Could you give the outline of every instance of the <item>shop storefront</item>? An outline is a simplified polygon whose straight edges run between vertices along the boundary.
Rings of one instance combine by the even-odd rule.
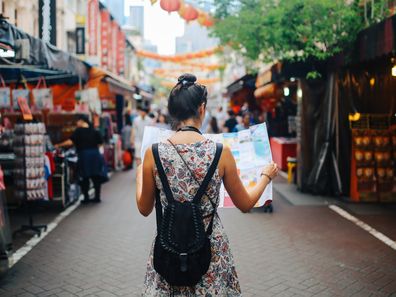
[[[64,208],[76,201],[79,197],[79,190],[75,169],[77,160],[73,152],[56,152],[52,144],[68,138],[75,129],[76,115],[87,112],[83,106],[76,101],[76,97],[89,77],[89,65],[68,54],[33,37],[26,34],[2,19],[0,29],[0,47],[14,54],[0,60],[0,105],[1,123],[0,146],[0,163],[4,182],[0,182],[1,202],[2,235],[0,239],[0,258],[2,263],[6,263],[12,252],[16,237],[11,237],[12,231],[28,231],[38,235],[46,229],[46,225],[37,225],[34,219],[36,210],[43,207],[55,207]]]
[[[122,149],[121,136],[120,136],[124,123],[124,115],[126,107],[129,105],[129,107],[135,106],[135,101],[134,96],[137,92],[136,88],[124,79],[100,68],[94,67],[90,69],[89,79],[86,85],[87,90],[92,89],[97,90],[97,94],[100,105],[101,113],[94,119],[94,125],[100,130],[105,141],[104,152],[105,160],[111,169],[118,170],[122,168]]]

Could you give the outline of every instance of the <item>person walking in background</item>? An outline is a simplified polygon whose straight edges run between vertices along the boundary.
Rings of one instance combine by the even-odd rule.
[[[126,170],[132,169],[133,167],[133,157],[134,153],[133,151],[131,139],[132,131],[132,124],[131,117],[128,113],[125,116],[125,123],[123,128],[122,129],[121,134],[122,140],[123,158],[124,166]]]
[[[151,126],[152,124],[152,120],[148,115],[149,109],[145,107],[141,107],[140,109],[139,107],[139,116],[137,116],[134,120],[132,127],[131,140],[132,146],[134,149],[135,153],[135,157],[137,166],[141,164],[141,150],[144,132],[145,127],[147,126]]]
[[[232,110],[229,110],[228,112],[229,118],[225,121],[224,128],[224,132],[230,133],[235,131],[234,130],[237,124],[238,124],[236,119],[235,114]]]
[[[206,132],[207,133],[212,134],[216,134],[220,133],[220,130],[218,124],[217,118],[214,116],[212,116],[210,123]]]
[[[103,140],[99,132],[94,129],[88,117],[82,114],[77,121],[77,128],[69,139],[54,146],[58,148],[75,146],[78,155],[77,172],[80,182],[81,189],[84,196],[82,203],[95,202],[101,202],[101,184],[108,179],[107,175],[107,171],[103,156],[99,153],[99,146],[103,144]],[[95,198],[92,200],[89,199],[89,192],[90,180],[92,180],[95,191]]]
[[[205,117],[207,98],[206,87],[196,83],[196,77],[187,73],[179,78],[178,82],[171,92],[168,102],[169,113],[175,121],[179,122],[179,130],[166,141],[156,145],[156,162],[162,162],[165,171],[161,177],[155,164],[153,150],[154,146],[146,151],[143,164],[137,171],[136,199],[138,208],[142,215],[147,216],[152,212],[157,196],[163,209],[169,203],[160,177],[167,180],[169,188],[174,200],[187,203],[192,201],[205,177],[215,156],[220,157],[216,172],[212,178],[202,198],[198,203],[201,211],[205,230],[212,229],[208,236],[210,243],[211,256],[208,270],[194,286],[171,286],[155,269],[154,261],[162,261],[156,257],[153,244],[150,254],[144,285],[143,296],[231,296],[236,297],[242,295],[228,239],[218,214],[216,210],[219,204],[219,194],[222,181],[236,207],[245,212],[253,208],[270,182],[277,176],[278,170],[277,165],[273,163],[263,168],[255,186],[248,190],[244,186],[238,174],[235,160],[230,149],[225,147],[218,156],[218,145],[214,142],[203,137],[199,130]]]
[[[222,106],[219,106],[217,110],[217,112],[215,116],[217,120],[217,123],[218,127],[223,127],[225,122],[227,118],[227,113],[225,112],[224,111]]]
[[[242,122],[235,127],[235,132],[237,132],[248,129],[251,125],[251,114],[249,112],[245,112],[242,117]]]

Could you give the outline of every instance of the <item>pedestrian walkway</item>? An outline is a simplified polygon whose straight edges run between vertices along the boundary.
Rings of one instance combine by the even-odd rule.
[[[275,194],[274,214],[265,214],[259,209],[245,215],[236,209],[223,209],[219,211],[226,230],[229,235],[244,296],[396,296],[396,252],[353,224],[339,216],[325,206],[293,206]],[[81,206],[66,219],[28,254],[18,262],[4,278],[0,280],[0,296],[139,296],[141,291],[144,278],[146,262],[154,235],[155,221],[154,214],[147,218],[139,215],[136,208],[134,193],[134,178],[131,172],[116,174],[103,190],[103,202],[100,204]]]

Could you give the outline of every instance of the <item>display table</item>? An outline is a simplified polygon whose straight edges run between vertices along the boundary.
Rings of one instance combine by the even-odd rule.
[[[273,161],[278,164],[279,168],[284,171],[288,170],[287,169],[287,157],[296,157],[296,154],[297,142],[296,138],[274,137],[270,139],[271,150],[272,150]]]

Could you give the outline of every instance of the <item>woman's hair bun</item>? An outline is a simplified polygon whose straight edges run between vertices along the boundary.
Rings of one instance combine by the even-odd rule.
[[[192,84],[196,82],[197,80],[196,76],[192,74],[186,73],[182,75],[178,78],[178,82],[181,83],[185,82],[184,81]]]

